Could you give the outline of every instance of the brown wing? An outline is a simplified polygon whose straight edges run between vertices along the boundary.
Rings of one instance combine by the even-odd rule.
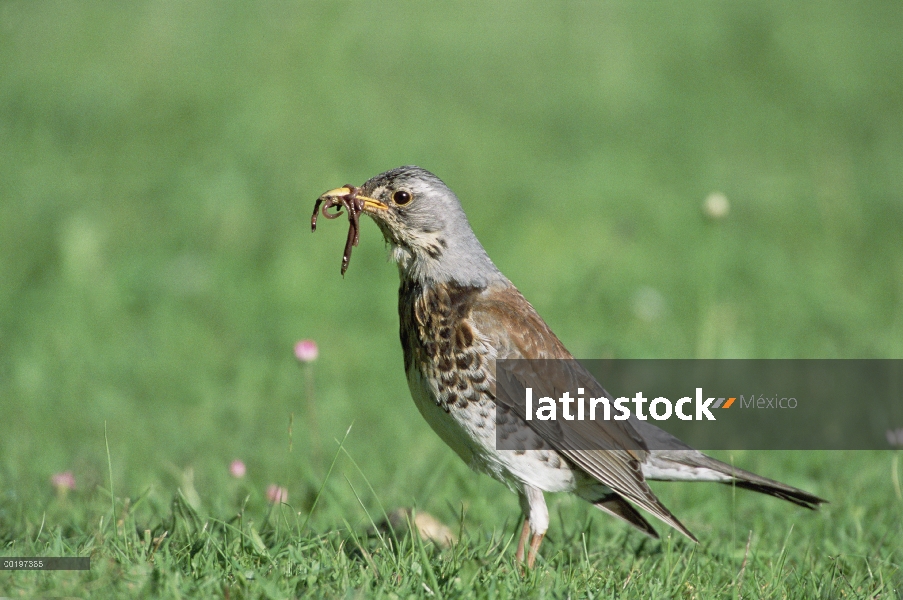
[[[585,395],[599,397],[606,392],[593,376],[580,366],[524,297],[513,287],[491,290],[491,301],[485,294],[475,300],[471,308],[470,318],[477,331],[490,340],[497,352],[497,359],[556,359],[554,364],[544,364],[540,374],[528,361],[519,362],[512,370],[511,376],[492,382],[491,390],[498,402],[503,402],[507,391],[510,397],[523,397],[523,388],[533,387],[535,397],[558,397],[565,391],[575,392],[579,386],[585,389]],[[620,495],[638,505],[696,542],[695,537],[662,505],[644,480],[641,463],[649,453],[642,438],[627,421],[570,421],[565,429],[554,421],[524,420],[524,424],[529,425],[562,455],[579,468]],[[523,407],[508,403],[509,408],[525,420]],[[498,390],[496,386],[505,386],[508,390]],[[601,447],[607,450],[586,450]]]

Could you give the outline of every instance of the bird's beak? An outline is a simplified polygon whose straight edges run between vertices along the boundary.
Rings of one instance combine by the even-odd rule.
[[[355,197],[363,201],[363,210],[370,212],[384,210],[388,209],[389,206],[378,200],[358,194]],[[347,187],[341,187],[328,191],[321,196],[321,199],[328,199],[346,196],[353,193],[355,191]]]

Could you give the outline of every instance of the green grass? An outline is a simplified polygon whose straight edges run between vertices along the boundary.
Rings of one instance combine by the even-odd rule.
[[[501,485],[470,472],[425,425],[408,397],[397,336],[396,279],[374,225],[366,224],[345,279],[338,277],[345,226],[327,223],[310,236],[307,219],[319,193],[402,164],[416,163],[437,173],[457,192],[490,255],[578,357],[903,358],[903,35],[899,3],[638,2],[429,5],[420,3],[4,2],[0,10],[0,554],[92,554],[91,572],[0,572],[0,596],[423,596],[427,595],[501,597],[901,597],[903,497],[901,456],[890,453],[721,453],[736,464],[817,493],[832,502],[814,514],[762,496],[710,485],[655,485],[663,500],[703,542],[697,547],[673,536],[655,544],[572,498],[549,497],[553,520],[539,568],[522,578],[511,563],[518,502]],[[391,542],[368,533],[383,508],[417,507],[461,532],[461,543],[443,551],[401,532]],[[321,355],[311,370],[299,370],[290,349],[300,337],[316,339]],[[706,219],[700,205],[713,190],[727,194],[732,210],[724,220]],[[48,484],[51,474],[72,469],[78,489],[61,496]],[[263,492],[271,482],[288,487],[290,506],[270,507]],[[652,288],[663,309],[651,318],[639,305]],[[248,464],[248,477],[236,481],[226,470],[234,457]],[[317,425],[311,428],[307,390],[312,376]]]
[[[92,555],[92,571],[53,573],[16,572],[4,574],[7,593],[173,597],[228,594],[232,597],[266,597],[366,595],[390,597],[424,596],[430,589],[450,598],[475,594],[488,597],[559,596],[647,598],[651,597],[898,598],[902,579],[899,551],[901,491],[879,494],[900,464],[883,453],[848,453],[841,462],[832,454],[742,456],[743,463],[831,497],[833,502],[816,514],[727,487],[656,485],[657,491],[703,540],[698,547],[667,531],[661,544],[648,540],[571,497],[551,497],[552,527],[537,568],[522,577],[512,560],[517,504],[492,481],[478,480],[442,457],[439,471],[418,504],[433,511],[462,535],[458,545],[442,550],[403,531],[375,534],[371,524],[382,520],[382,503],[401,492],[388,490],[380,502],[351,460],[337,461],[344,476],[330,479],[309,522],[312,487],[295,483],[289,505],[268,506],[251,484],[238,484],[220,475],[194,509],[185,493],[152,488],[117,501],[115,529],[109,521],[109,495],[98,489],[52,498],[35,489],[32,498],[43,498],[38,507],[6,498],[1,510],[18,516],[4,555]]]

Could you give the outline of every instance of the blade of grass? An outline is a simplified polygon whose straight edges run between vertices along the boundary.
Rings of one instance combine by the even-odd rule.
[[[383,536],[379,530],[379,528],[366,508],[355,488],[347,476],[343,475],[345,480],[359,504],[366,514],[368,520],[383,546],[388,551],[390,550]]]
[[[342,448],[343,452],[363,478],[368,488],[376,501],[384,518],[389,522],[389,516],[382,502],[365,474],[358,464],[347,450],[347,449]],[[390,533],[397,547],[398,541],[394,528],[390,527]]]
[[[310,520],[328,481],[331,474],[334,468],[338,458],[342,451],[343,446],[348,437],[353,426],[353,422],[348,428],[344,436],[341,441],[337,441],[339,448],[334,455],[329,468],[319,489],[315,497],[310,510],[307,516],[302,524],[299,528],[298,533],[299,537],[301,537]]]
[[[442,595],[439,586],[438,580],[431,564],[426,554],[425,547],[414,520],[416,515],[413,510],[408,516],[408,523],[412,538],[412,543],[416,545],[423,564],[424,569],[432,586],[432,590],[436,597],[441,599]]]
[[[115,497],[113,487],[113,477],[111,457],[108,440],[107,427],[107,422],[105,419],[104,424],[104,434],[109,477],[110,485],[111,507],[111,519],[114,529],[114,534],[118,539],[118,528],[115,519]]]

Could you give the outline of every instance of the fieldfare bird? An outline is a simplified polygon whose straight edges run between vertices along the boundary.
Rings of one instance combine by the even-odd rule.
[[[525,517],[515,557],[532,568],[550,520],[543,492],[571,492],[656,539],[659,535],[633,505],[640,507],[695,541],[694,537],[655,496],[646,480],[721,482],[769,494],[813,510],[824,499],[708,457],[644,421],[585,421],[581,426],[586,437],[608,440],[607,449],[589,450],[543,436],[512,407],[500,399],[494,361],[506,359],[564,359],[576,365],[570,353],[514,285],[495,266],[476,237],[457,197],[437,176],[416,166],[403,166],[378,175],[358,188],[350,185],[327,192],[317,200],[312,226],[322,202],[324,215],[334,219],[340,212],[327,213],[328,208],[345,207],[351,223],[342,269],[343,274],[358,236],[358,214],[370,215],[382,232],[400,272],[399,311],[401,341],[408,384],[417,408],[436,433],[474,470],[489,474],[517,493]],[[533,370],[516,374],[522,384],[538,389],[577,389],[541,380]],[[591,375],[576,368],[567,375],[591,392],[606,393]],[[497,450],[496,427],[506,436],[515,435],[526,445],[524,450]]]

